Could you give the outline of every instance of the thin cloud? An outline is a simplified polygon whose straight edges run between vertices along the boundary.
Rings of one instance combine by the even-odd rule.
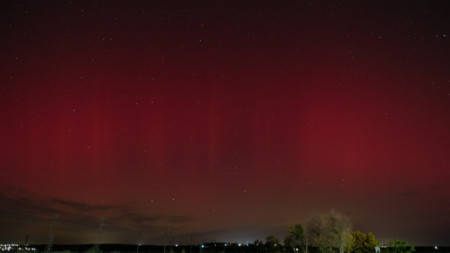
[[[156,214],[150,215],[141,213],[124,205],[92,205],[75,201],[57,198],[29,198],[17,195],[8,195],[0,191],[0,223],[17,224],[25,222],[29,224],[44,224],[50,222],[57,215],[57,220],[58,224],[68,230],[74,227],[80,227],[89,228],[96,227],[100,221],[100,217],[104,216],[107,217],[106,223],[109,229],[107,230],[124,231],[136,227],[140,227],[148,233],[154,233],[159,232],[170,227],[175,228],[186,223],[196,220],[193,216],[183,215],[172,215]]]
[[[83,212],[87,212],[99,210],[110,210],[119,208],[117,206],[109,205],[89,205],[85,203],[78,202],[67,200],[60,199],[56,198],[52,198],[51,201],[53,204],[57,204],[73,209],[74,211]]]

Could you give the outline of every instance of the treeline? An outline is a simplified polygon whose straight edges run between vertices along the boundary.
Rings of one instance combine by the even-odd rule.
[[[358,231],[353,231],[350,220],[345,216],[333,210],[329,211],[331,212],[313,215],[307,223],[305,227],[301,224],[297,224],[289,228],[289,234],[284,239],[284,243],[283,248],[280,244],[279,240],[273,235],[268,236],[264,244],[270,250],[276,252],[283,250],[288,252],[309,253],[313,249],[314,253],[377,253],[381,252],[381,246],[378,241],[372,233],[365,233]],[[414,246],[408,246],[408,242],[397,239],[384,248],[383,252],[396,253],[411,253],[415,251]],[[260,240],[256,240],[255,245],[263,244]]]
[[[379,242],[372,233],[365,233],[358,231],[353,231],[350,220],[344,215],[333,210],[326,213],[313,215],[305,225],[300,224],[296,224],[290,227],[287,235],[284,239],[283,243],[274,235],[270,235],[265,238],[265,241],[255,240],[253,244],[223,243],[207,243],[200,245],[168,246],[132,245],[121,245],[110,247],[113,245],[103,245],[99,247],[82,248],[78,248],[74,250],[59,250],[55,248],[53,252],[66,253],[100,253],[104,252],[115,253],[126,253],[130,252],[143,253],[257,253],[261,252],[274,253],[411,253],[415,251],[414,246],[408,246],[407,241],[396,240],[387,245],[381,246]]]
[[[76,249],[69,249],[52,251],[52,253],[288,253],[293,252],[292,249],[283,245],[278,245],[271,249],[264,244],[258,246],[254,244],[247,244],[239,246],[237,243],[233,243],[226,246],[221,245],[213,246],[209,246],[202,248],[201,245],[187,245],[175,247],[176,246],[165,246],[140,246],[139,251],[135,245],[122,245],[118,246],[110,245],[101,245],[105,247],[98,249],[84,249],[80,248]],[[320,253],[321,249],[313,246],[308,246],[308,253]],[[380,249],[382,253],[392,253],[394,252],[390,247]],[[419,252],[428,253],[436,253],[435,250],[419,249]],[[450,252],[445,250],[439,252]],[[43,253],[46,251],[39,251]],[[375,252],[373,250],[369,252]]]

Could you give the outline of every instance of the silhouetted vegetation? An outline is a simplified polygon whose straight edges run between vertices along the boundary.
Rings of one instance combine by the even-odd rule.
[[[393,253],[411,253],[415,251],[415,250],[414,246],[409,246],[408,248],[408,242],[406,241],[401,241],[397,239],[390,243],[390,252]]]
[[[358,231],[351,231],[351,224],[349,219],[345,216],[332,210],[332,211],[325,213],[313,215],[307,223],[306,228],[301,224],[296,224],[288,228],[288,234],[284,239],[284,245],[280,244],[279,239],[274,235],[267,236],[265,242],[258,239],[252,244],[224,243],[205,243],[201,245],[170,245],[162,246],[140,245],[115,245],[109,244],[98,247],[91,245],[55,245],[52,252],[57,253],[167,253],[265,253],[366,253],[412,253],[417,249],[413,246],[408,246],[408,242],[397,239],[389,244],[389,246],[381,248],[378,241],[372,233],[365,233]],[[439,251],[435,248],[420,247],[419,252],[435,253],[440,252],[450,252],[445,246]],[[43,252],[46,245],[34,245],[39,252]]]
[[[351,232],[351,225],[350,221],[347,217],[332,210],[327,213],[314,215],[310,220],[307,225],[307,234],[309,244],[318,248],[319,248],[321,253],[330,253],[335,252],[335,249],[339,249],[339,253],[344,253],[345,248],[347,247],[350,240]]]
[[[348,247],[348,251],[352,253],[373,253],[375,248],[375,247],[379,246],[379,242],[378,241],[372,233],[364,233],[359,231],[355,231],[353,232],[352,232],[350,241]]]

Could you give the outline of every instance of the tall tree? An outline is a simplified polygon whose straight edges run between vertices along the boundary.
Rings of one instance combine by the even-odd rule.
[[[307,226],[308,235],[309,243],[314,246],[318,247],[322,253],[332,252],[337,248],[340,253],[343,253],[346,246],[350,238],[351,228],[351,224],[348,218],[344,215],[340,214],[333,210],[330,211],[330,212],[318,215],[314,215],[310,220]]]
[[[372,253],[375,251],[375,247],[379,245],[378,241],[372,233],[364,233],[359,231],[356,231],[352,232],[350,241],[348,246],[348,250],[353,253]]]
[[[302,249],[306,245],[305,240],[305,231],[302,225],[301,224],[297,224],[289,228],[289,236],[291,237],[292,241],[292,247]]]
[[[329,243],[326,240],[327,238],[325,230],[325,226],[323,218],[323,216],[318,214],[314,214],[311,218],[307,224],[307,231],[308,241],[309,245],[314,246],[319,248],[321,253],[327,253],[331,251],[327,248]]]

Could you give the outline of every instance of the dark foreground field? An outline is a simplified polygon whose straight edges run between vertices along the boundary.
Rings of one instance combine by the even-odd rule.
[[[226,246],[222,244],[206,244],[202,247],[201,245],[181,245],[176,247],[174,246],[164,246],[142,245],[141,246],[125,244],[104,244],[99,247],[103,253],[258,253],[262,252],[271,253],[295,253],[295,251],[281,247],[277,249],[269,249],[263,246],[257,246],[253,245],[245,246],[230,245]],[[94,245],[88,244],[82,244],[78,245],[54,245],[52,251],[55,253],[85,253],[94,247]],[[450,247],[438,247],[437,249],[433,246],[415,246],[416,253],[450,253]],[[44,251],[46,245],[31,245],[34,247],[40,252]],[[319,253],[318,249],[310,246],[307,253]],[[389,248],[382,248],[380,253],[390,253]],[[92,253],[98,253],[98,251]]]

